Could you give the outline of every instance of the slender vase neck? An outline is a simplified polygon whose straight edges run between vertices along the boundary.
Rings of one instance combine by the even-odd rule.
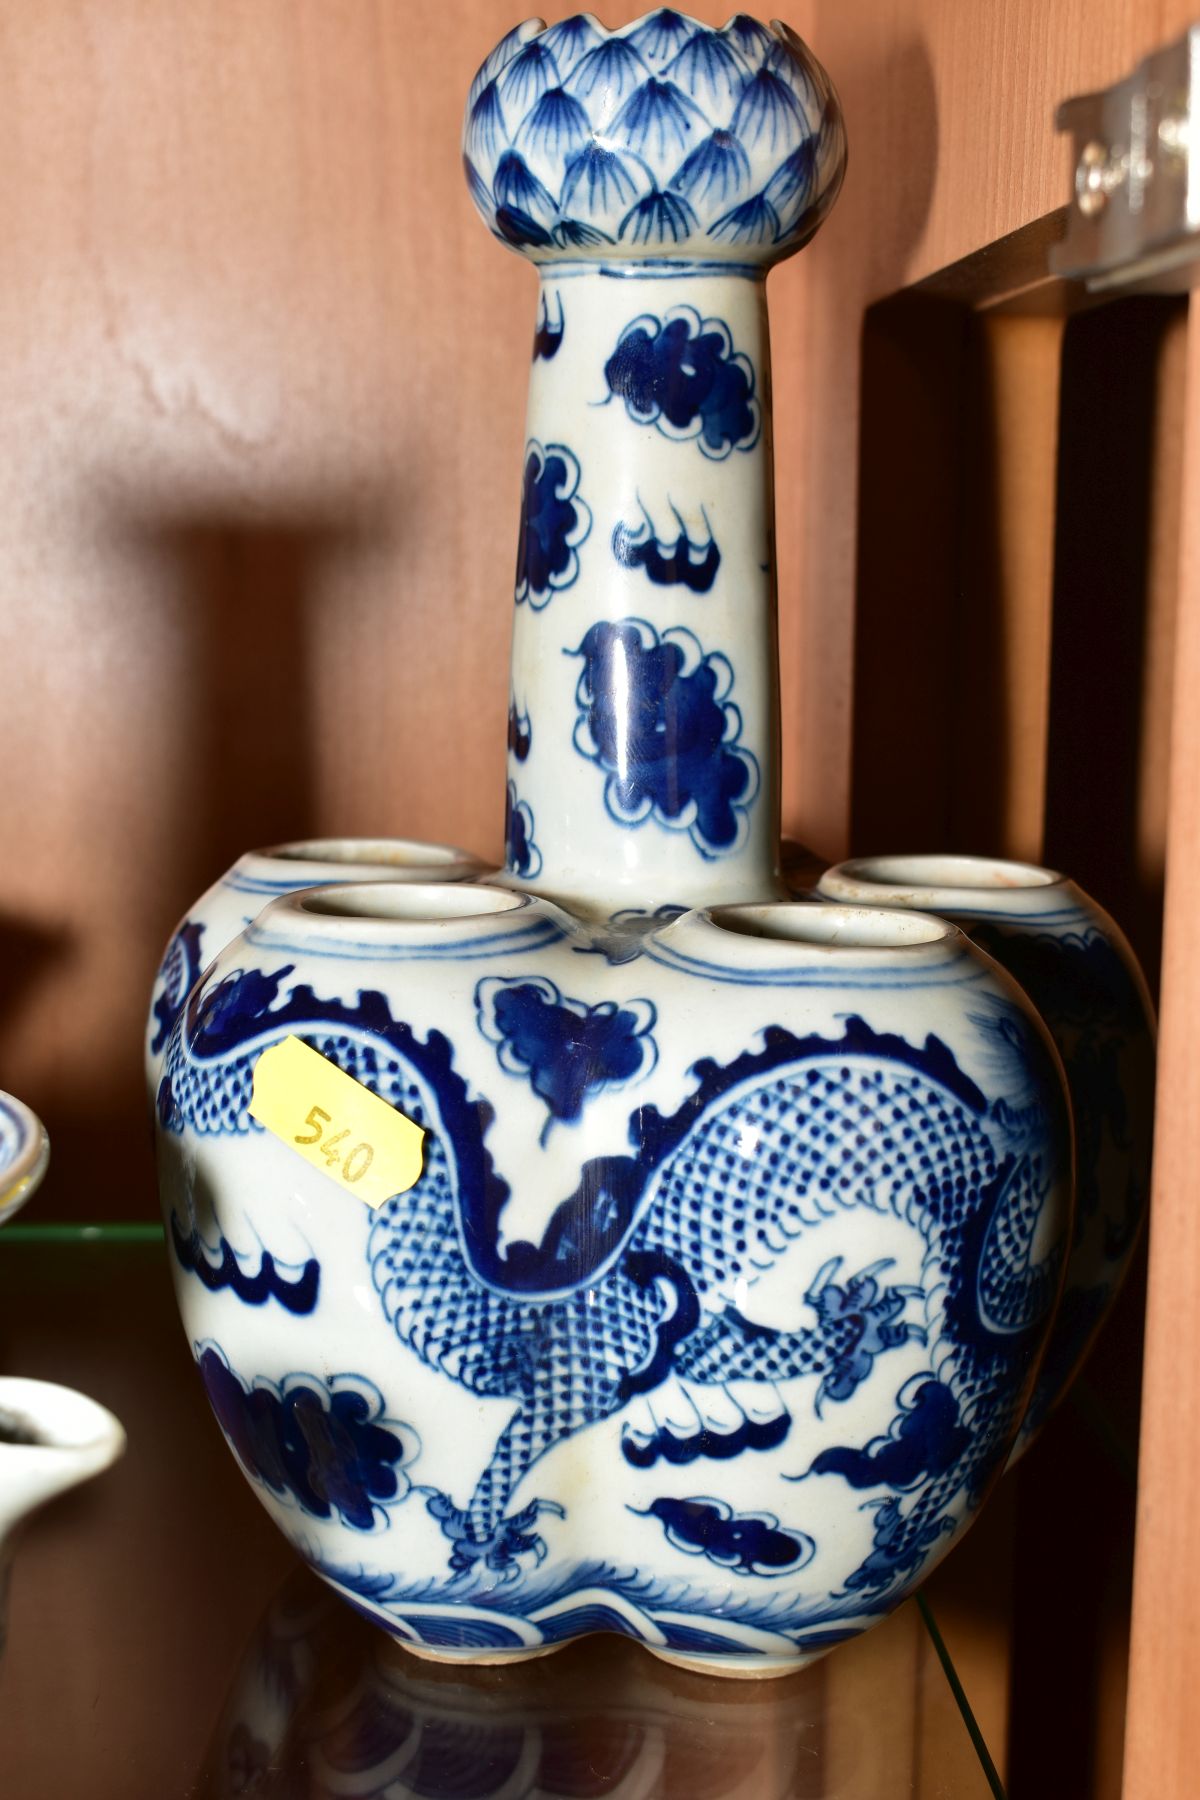
[[[509,879],[595,914],[766,898],[778,891],[778,714],[769,357],[763,282],[741,273],[662,269],[653,273],[579,264],[544,268],[530,381],[512,648],[507,831]]]

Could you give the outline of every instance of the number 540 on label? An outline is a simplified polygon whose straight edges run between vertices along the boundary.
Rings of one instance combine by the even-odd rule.
[[[255,1067],[250,1115],[280,1140],[373,1209],[414,1184],[422,1171],[424,1130],[294,1035],[262,1052]]]

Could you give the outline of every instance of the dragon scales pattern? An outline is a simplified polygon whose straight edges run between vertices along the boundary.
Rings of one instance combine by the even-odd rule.
[[[634,1155],[593,1159],[555,1214],[542,1245],[498,1251],[495,1225],[509,1191],[483,1146],[491,1108],[469,1097],[440,1032],[423,1039],[392,1019],[381,994],[362,994],[355,1006],[282,985],[287,969],[272,977],[239,974],[195,991],[168,1047],[158,1111],[167,1131],[207,1134],[258,1130],[248,1114],[254,1064],[265,1045],[289,1029],[428,1130],[425,1170],[415,1187],[385,1203],[370,1226],[367,1253],[381,1303],[400,1340],[426,1363],[477,1395],[514,1400],[517,1408],[465,1508],[435,1490],[421,1490],[450,1543],[451,1571],[505,1576],[542,1551],[538,1514],[562,1511],[551,1499],[508,1510],[522,1478],[552,1446],[673,1382],[758,1384],[765,1398],[801,1376],[819,1378],[816,1406],[848,1400],[882,1353],[933,1331],[928,1355],[955,1421],[952,1455],[930,1453],[878,1510],[874,1551],[845,1584],[856,1608],[918,1571],[933,1543],[956,1523],[949,1509],[962,1494],[973,1504],[1012,1439],[1041,1321],[1055,1297],[1059,1256],[1033,1258],[1034,1234],[1052,1173],[1045,1165],[1044,1120],[986,1100],[935,1038],[918,1049],[851,1018],[842,1039],[798,1038],[776,1026],[732,1065],[697,1064],[695,1093],[669,1118],[648,1107],[630,1116]],[[918,1227],[925,1245],[922,1287],[880,1287],[881,1262],[842,1281],[836,1261],[815,1272],[804,1298],[814,1321],[778,1332],[745,1318],[735,1302],[744,1279],[800,1252],[806,1234],[841,1209],[865,1206]],[[922,1322],[902,1317],[908,1305],[941,1289]],[[759,1146],[751,1174],[734,1148],[750,1132]]]

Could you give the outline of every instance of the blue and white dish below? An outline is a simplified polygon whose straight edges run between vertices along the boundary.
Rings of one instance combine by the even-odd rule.
[[[8,1093],[0,1092],[0,1225],[14,1216],[36,1191],[48,1166],[50,1150],[48,1138],[40,1119],[26,1104]]]

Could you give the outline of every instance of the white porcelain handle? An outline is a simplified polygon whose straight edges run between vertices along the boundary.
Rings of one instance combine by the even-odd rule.
[[[124,1428],[111,1412],[77,1391],[48,1382],[14,1377],[0,1378],[0,1540],[26,1515],[51,1499],[101,1472],[119,1457],[126,1443]]]

